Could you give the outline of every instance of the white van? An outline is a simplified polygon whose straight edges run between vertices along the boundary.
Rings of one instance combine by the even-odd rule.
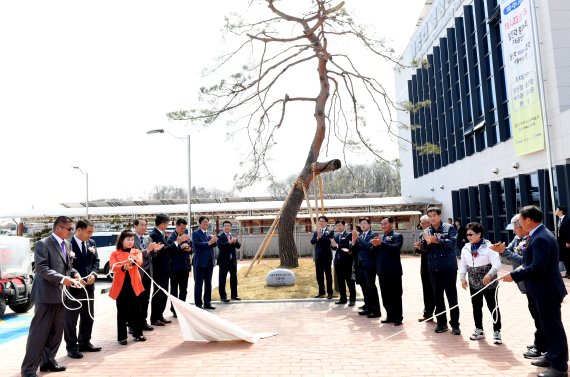
[[[99,264],[99,272],[106,274],[110,273],[109,272],[109,261],[111,253],[116,250],[116,246],[117,242],[120,232],[112,231],[114,232],[108,231],[110,232],[94,232],[91,238],[95,241],[95,243],[100,263]]]

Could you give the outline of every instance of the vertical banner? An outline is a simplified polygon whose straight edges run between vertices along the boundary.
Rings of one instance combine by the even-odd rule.
[[[501,0],[502,22],[502,36],[505,67],[505,73],[514,143],[515,155],[520,156],[539,151],[544,149],[544,133],[542,113],[535,50],[535,41],[533,31],[534,26],[531,14],[531,0]]]

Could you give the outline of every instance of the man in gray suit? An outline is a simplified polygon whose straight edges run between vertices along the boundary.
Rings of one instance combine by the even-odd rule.
[[[63,286],[71,286],[76,284],[72,278],[78,279],[80,277],[77,271],[71,267],[70,256],[71,248],[68,240],[73,230],[73,220],[65,216],[61,216],[55,219],[53,227],[53,234],[37,242],[35,248],[35,262],[36,272],[32,290],[32,298],[35,303],[35,313],[30,325],[26,348],[26,352],[21,368],[21,377],[37,377],[36,372],[39,365],[41,371],[51,371],[56,372],[65,371],[66,367],[60,365],[54,360],[61,342],[64,328],[65,308],[62,302],[62,292]]]

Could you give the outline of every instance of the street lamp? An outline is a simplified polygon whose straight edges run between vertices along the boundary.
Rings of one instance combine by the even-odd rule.
[[[88,173],[81,170],[80,167],[76,166],[72,166],[73,169],[77,169],[78,170],[85,176],[86,180],[86,216],[88,220],[89,218],[89,189],[88,185],[89,185],[88,177]]]
[[[188,167],[187,176],[188,183],[187,192],[188,216],[188,225],[191,231],[192,227],[191,202],[191,188],[192,190],[191,181],[191,143],[190,134],[188,134],[186,138],[187,150],[187,169]],[[166,133],[179,140],[185,139],[183,137],[179,137],[163,129],[154,129],[146,132],[149,134],[161,134]]]

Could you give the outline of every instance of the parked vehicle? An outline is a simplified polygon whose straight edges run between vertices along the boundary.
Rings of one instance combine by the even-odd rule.
[[[91,238],[95,241],[97,252],[99,259],[99,272],[101,273],[108,274],[110,269],[109,262],[110,254],[116,250],[117,239],[121,232],[112,231],[114,232],[94,232]]]
[[[14,236],[0,236],[0,317],[4,315],[5,311],[8,306],[16,313],[23,313],[29,311],[33,306],[33,302],[31,299],[31,292],[34,277],[32,273],[31,246],[29,238]]]

